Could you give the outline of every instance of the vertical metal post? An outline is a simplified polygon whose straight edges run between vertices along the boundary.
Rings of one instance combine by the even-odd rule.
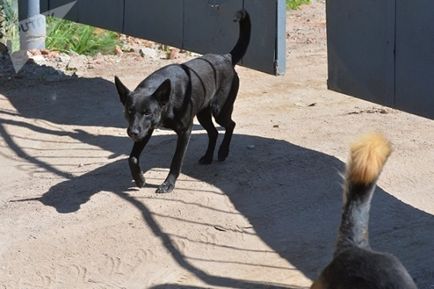
[[[20,40],[20,44],[21,50],[40,49],[45,48],[46,26],[45,16],[40,14],[40,0],[18,0],[19,13],[18,14],[20,23],[19,26]]]
[[[282,0],[277,0],[277,28],[276,51],[275,75],[284,75],[286,70],[286,1]]]

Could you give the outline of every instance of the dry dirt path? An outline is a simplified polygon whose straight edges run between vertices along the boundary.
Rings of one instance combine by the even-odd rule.
[[[205,149],[207,138],[200,125],[195,128],[183,169],[174,193],[156,196],[155,189],[165,178],[176,140],[170,131],[159,131],[144,152],[142,162],[149,185],[139,191],[131,183],[126,160],[131,144],[126,136],[122,110],[112,83],[113,74],[118,74],[132,88],[148,74],[169,61],[144,59],[137,55],[126,54],[78,71],[79,78],[65,77],[62,81],[46,82],[23,78],[1,79],[0,90],[0,289],[166,288],[305,288],[330,259],[340,212],[341,195],[339,171],[343,170],[349,143],[361,133],[375,130],[384,132],[393,142],[395,150],[381,177],[373,205],[371,234],[373,247],[393,253],[400,257],[422,289],[434,289],[434,122],[326,90],[326,55],[324,3],[317,2],[288,14],[287,73],[286,77],[273,77],[238,67],[242,83],[234,114],[237,125],[230,156],[225,162],[203,167],[196,163]]]

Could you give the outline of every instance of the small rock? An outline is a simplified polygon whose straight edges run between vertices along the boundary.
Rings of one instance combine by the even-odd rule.
[[[41,52],[40,53],[43,55],[50,55],[51,51],[47,49],[43,49],[39,51]]]
[[[279,128],[279,125],[273,125],[273,128]]]
[[[49,54],[42,54],[44,55],[48,58],[55,58],[59,56],[61,54],[57,51],[48,51],[47,49],[48,53]]]
[[[179,53],[179,49],[175,48],[171,48],[170,51],[169,56],[168,54],[168,59],[175,59],[177,58]]]
[[[39,56],[41,55],[41,51],[37,49],[32,49],[28,51],[28,56],[31,57],[35,56]]]
[[[115,53],[117,56],[121,56],[123,53],[122,49],[118,46],[116,46],[115,49]]]
[[[69,63],[69,62],[71,58],[69,55],[62,53],[60,53],[55,60],[56,62],[61,63]]]
[[[135,52],[135,49],[129,45],[128,44],[124,44],[121,49],[122,51],[127,53],[131,52]]]
[[[214,227],[216,230],[224,232],[227,231],[226,229],[221,226],[217,225],[214,226]]]
[[[34,55],[32,56],[31,57],[31,58],[34,62],[35,63],[39,65],[41,65],[45,64],[45,60],[44,56],[40,55]]]
[[[139,51],[140,55],[143,57],[157,58],[159,58],[159,52],[153,49],[145,47],[146,48],[141,48]]]
[[[67,70],[77,70],[81,68],[87,64],[87,57],[83,55],[78,55],[80,56],[72,57],[66,67]]]

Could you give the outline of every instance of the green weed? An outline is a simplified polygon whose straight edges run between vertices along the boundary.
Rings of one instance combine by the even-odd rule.
[[[18,21],[17,4],[17,0],[0,0],[0,42],[7,44],[14,50],[18,49],[19,45]]]
[[[98,53],[107,54],[112,54],[119,42],[119,36],[117,33],[108,31],[90,26],[76,23],[71,21],[51,17],[47,17],[47,26],[48,31],[46,41],[46,47],[51,50],[55,50],[69,53],[73,52],[86,55],[94,55]]]
[[[286,2],[287,8],[292,9],[298,9],[301,5],[305,4],[309,4],[310,2],[310,0],[286,0]]]

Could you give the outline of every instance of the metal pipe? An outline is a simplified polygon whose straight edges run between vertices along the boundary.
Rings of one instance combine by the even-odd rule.
[[[19,27],[20,39],[20,44],[21,50],[40,49],[45,48],[46,28],[46,23],[45,16],[40,14],[40,0],[18,0],[18,14],[20,23]]]

